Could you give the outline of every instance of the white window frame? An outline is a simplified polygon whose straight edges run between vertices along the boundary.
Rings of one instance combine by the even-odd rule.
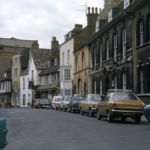
[[[112,10],[111,8],[108,12],[108,22],[109,22],[113,19],[112,14]]]
[[[54,65],[57,65],[57,58],[55,58],[54,61]]]
[[[126,89],[126,72],[123,72],[122,76],[123,78],[123,89]]]
[[[130,4],[130,0],[124,0],[124,9],[126,9]]]
[[[115,34],[114,37],[114,60],[117,61],[117,34]]]
[[[66,81],[70,81],[71,79],[71,73],[70,69],[64,69],[64,80]]]
[[[65,95],[70,96],[71,96],[71,90],[64,90],[65,94]]]
[[[109,39],[107,39],[106,42],[106,58],[108,61],[109,57]]]
[[[123,48],[123,58],[126,58],[126,29],[123,29],[122,34],[122,38],[123,44],[122,42],[123,46],[122,44]]]
[[[139,23],[140,29],[139,27],[140,33],[140,45],[143,45],[144,41],[143,42],[144,38],[143,40],[144,36],[143,33],[144,27],[144,23],[142,19]]]

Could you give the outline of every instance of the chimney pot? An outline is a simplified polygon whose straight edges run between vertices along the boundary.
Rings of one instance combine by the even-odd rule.
[[[92,14],[94,14],[94,7],[92,7]]]
[[[90,7],[88,7],[88,14],[90,14]]]
[[[101,8],[99,8],[100,13],[99,11],[100,14],[101,12]]]
[[[82,29],[82,25],[80,24],[75,24],[75,28],[73,29],[81,30]]]
[[[52,41],[56,41],[56,37],[52,37]]]
[[[97,10],[98,10],[96,6],[95,11],[96,15],[97,14]]]

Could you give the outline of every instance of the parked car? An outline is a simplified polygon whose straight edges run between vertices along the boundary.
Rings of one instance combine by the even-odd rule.
[[[0,118],[0,149],[6,148],[5,147],[8,143],[6,139],[6,134],[7,136],[8,130],[6,128],[6,119],[4,118]]]
[[[100,119],[103,117],[107,117],[108,122],[111,122],[113,118],[116,118],[121,117],[123,122],[126,118],[129,117],[135,120],[137,122],[135,123],[140,123],[141,119],[142,114],[143,116],[144,111],[144,107],[145,105],[135,94],[131,93],[133,91],[129,90],[123,90],[111,89],[113,90],[108,90],[108,93],[105,99],[105,100],[98,104],[97,108],[98,108],[97,114],[97,118]]]
[[[39,108],[39,104],[41,99],[36,99],[33,104],[34,109],[35,108]]]
[[[62,96],[54,96],[51,104],[52,109],[55,109],[56,110],[60,108],[60,102],[62,98]]]
[[[75,94],[72,98],[70,102],[69,103],[68,108],[68,112],[72,111],[70,112],[74,113],[76,111],[80,111],[79,104],[79,103],[84,97],[84,95],[79,94]]]
[[[60,110],[64,109],[62,110],[66,111],[67,110],[69,103],[72,97],[70,96],[63,96],[60,102]]]
[[[89,94],[87,95],[79,102],[80,114],[83,115],[85,113],[89,113],[89,115],[90,117],[94,116],[95,113],[97,113],[97,104],[101,102],[104,98],[104,95],[93,94]]]
[[[150,122],[150,105],[146,105],[144,109],[144,114],[145,118],[149,121],[147,122]]]
[[[50,110],[51,105],[49,100],[47,99],[41,99],[39,103],[39,108],[45,109],[44,108],[48,109],[49,108]]]

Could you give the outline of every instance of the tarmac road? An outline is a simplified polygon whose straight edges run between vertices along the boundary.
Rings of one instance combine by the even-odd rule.
[[[106,119],[98,120],[94,117],[90,117],[86,114],[83,116],[77,113],[71,113],[58,111],[54,110],[38,109],[30,109],[0,109],[0,118],[6,118],[7,122],[7,128],[8,130],[7,139],[9,143],[4,150],[66,150],[150,150],[150,124],[145,122],[141,122],[140,124],[136,124],[133,120],[129,120],[124,123],[118,119],[114,120],[112,123],[108,123]]]

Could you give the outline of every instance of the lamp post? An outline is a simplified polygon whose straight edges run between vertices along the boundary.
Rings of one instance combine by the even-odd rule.
[[[113,78],[112,83],[112,88],[115,88],[115,71],[117,66],[117,62],[114,60],[113,59],[112,66],[112,80]]]

